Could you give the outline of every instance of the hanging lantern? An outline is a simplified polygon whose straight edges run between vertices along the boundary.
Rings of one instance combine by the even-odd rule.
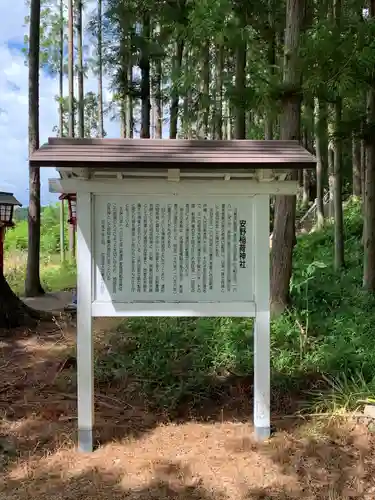
[[[76,214],[76,194],[72,193],[68,194],[63,194],[58,198],[61,200],[67,200],[68,202],[68,210],[69,214],[68,223],[72,225],[76,228],[76,221],[77,223]]]
[[[21,203],[14,197],[12,193],[4,192],[0,192],[0,269],[3,269],[4,263],[4,250],[3,252],[4,244],[5,232],[6,228],[13,227],[14,225],[13,219],[14,211],[14,206],[21,206]]]
[[[12,193],[4,192],[0,192],[0,225],[4,227],[10,227],[14,226],[13,221],[14,206],[22,206],[15,197],[14,197]]]

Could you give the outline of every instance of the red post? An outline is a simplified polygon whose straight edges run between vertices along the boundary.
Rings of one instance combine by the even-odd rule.
[[[0,226],[0,271],[3,272],[4,268],[4,245],[5,227],[1,225]]]

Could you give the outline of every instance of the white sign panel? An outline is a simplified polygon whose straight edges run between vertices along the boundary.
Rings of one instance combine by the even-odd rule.
[[[160,196],[94,195],[94,244],[95,300],[101,302],[241,302],[254,301],[253,284],[253,198],[217,197],[211,196],[204,200],[200,197]]]

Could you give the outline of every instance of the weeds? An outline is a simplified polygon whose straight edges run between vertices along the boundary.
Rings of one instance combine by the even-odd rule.
[[[293,309],[272,323],[271,347],[272,377],[273,387],[285,390],[310,387],[310,380],[323,380],[327,390],[309,394],[310,407],[317,411],[355,408],[360,399],[370,397],[374,387],[373,372],[375,365],[375,338],[372,327],[375,321],[375,299],[361,290],[362,251],[361,246],[362,223],[359,203],[355,201],[347,203],[345,214],[347,269],[337,275],[333,269],[333,228],[329,225],[324,231],[299,237],[294,256],[294,272],[292,285]],[[140,381],[141,390],[148,398],[164,407],[174,406],[184,398],[204,398],[210,393],[213,381],[230,374],[251,375],[253,368],[252,321],[236,319],[219,319],[133,318],[123,324],[116,335],[122,338],[123,345],[113,350],[110,356],[101,360],[97,368],[101,377],[121,377],[130,375]]]
[[[53,254],[51,255],[41,255],[41,279],[43,287],[47,291],[59,291],[73,288],[76,283],[76,267],[74,262],[67,262],[62,265],[60,261],[60,255]],[[17,295],[22,295],[24,292],[24,285],[26,273],[27,255],[25,252],[13,252],[10,256],[6,256],[5,265],[5,275],[9,284]]]
[[[295,248],[293,278],[291,286],[293,308],[271,324],[271,338],[272,386],[279,390],[302,389],[311,388],[311,381],[324,381],[326,390],[316,389],[308,392],[309,406],[312,411],[345,411],[355,409],[361,400],[375,398],[375,336],[372,328],[375,323],[375,297],[362,290],[362,219],[360,202],[351,199],[345,206],[345,245],[347,268],[337,274],[333,268],[333,228],[329,224],[324,230],[299,237]],[[199,400],[208,397],[215,381],[234,375],[238,377],[251,375],[253,370],[253,353],[252,320],[217,318],[192,319],[186,318],[132,318],[122,323],[118,330],[106,338],[105,354],[96,358],[96,373],[99,380],[122,380],[128,376],[137,382],[137,388],[152,405],[173,408],[185,399]],[[42,280],[47,289],[69,288],[75,284],[75,269],[71,264],[61,267],[56,256],[45,259],[42,264]],[[9,282],[18,292],[23,290],[24,262],[14,256],[15,264],[6,270]]]
[[[311,399],[305,403],[305,406],[310,412],[312,408],[316,413],[327,412],[333,415],[345,414],[352,411],[355,412],[362,408],[364,404],[371,403],[375,394],[375,377],[369,381],[365,379],[361,371],[358,371],[353,374],[348,375],[344,373],[331,377],[324,376],[328,388],[323,391],[309,391],[308,395]]]

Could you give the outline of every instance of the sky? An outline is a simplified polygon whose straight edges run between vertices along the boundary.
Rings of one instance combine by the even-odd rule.
[[[27,206],[29,194],[28,189],[28,70],[22,50],[25,35],[29,29],[24,25],[25,16],[29,13],[24,0],[1,0],[0,33],[0,149],[1,155],[0,178],[0,191],[12,192],[22,204]],[[58,124],[57,104],[54,99],[58,92],[58,80],[41,71],[40,76],[40,144],[46,142],[49,136],[54,136],[53,127]],[[58,177],[56,170],[51,168],[42,168],[41,173],[41,204],[45,205],[57,201],[57,196],[48,192],[48,178]],[[119,137],[119,125],[116,121],[112,122],[108,119],[105,123],[105,129],[108,137]],[[85,91],[97,91],[97,84],[96,79],[89,75],[85,83]],[[104,81],[104,88],[108,88],[108,82]],[[107,89],[105,95],[109,95]]]

